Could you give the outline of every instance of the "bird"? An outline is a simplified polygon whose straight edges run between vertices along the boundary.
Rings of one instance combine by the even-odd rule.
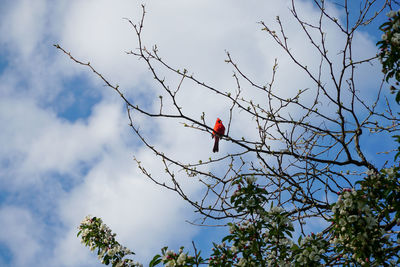
[[[212,134],[212,138],[214,138],[215,139],[214,144],[213,151],[214,153],[219,151],[219,142],[220,138],[224,135],[225,131],[225,128],[220,118],[217,118]]]

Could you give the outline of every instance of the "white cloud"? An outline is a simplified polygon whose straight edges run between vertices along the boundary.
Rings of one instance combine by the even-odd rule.
[[[16,158],[13,162],[14,169],[18,163],[17,173],[28,174],[33,177],[51,171],[62,173],[74,173],[81,162],[89,163],[110,146],[118,141],[118,136],[122,130],[124,123],[124,114],[119,104],[105,103],[98,104],[93,111],[92,116],[86,121],[79,120],[73,124],[67,121],[60,119],[49,109],[41,109],[32,101],[28,99],[18,99],[9,97],[1,101],[0,119],[7,126],[5,130],[1,132],[2,147],[4,152],[1,156],[4,160],[14,154]],[[24,181],[13,180],[18,183],[29,183],[29,177],[23,176]]]
[[[10,4],[5,4],[2,15],[0,30],[1,36],[0,43],[5,43],[12,52],[16,54],[21,54],[24,56],[31,56],[33,53],[38,43],[42,42],[44,28],[46,21],[46,1],[44,0],[34,1],[25,0],[21,1],[10,1]],[[6,9],[9,12],[5,12]]]
[[[13,255],[9,255],[12,259],[12,263],[9,265],[16,266],[26,266],[32,264],[32,260],[37,256],[41,248],[40,240],[41,242],[41,236],[45,233],[43,228],[33,216],[30,211],[16,206],[2,206],[0,209],[0,242],[6,245]]]

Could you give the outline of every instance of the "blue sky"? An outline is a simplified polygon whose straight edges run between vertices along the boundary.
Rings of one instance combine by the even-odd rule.
[[[76,235],[79,222],[88,214],[99,216],[116,232],[121,243],[135,251],[139,260],[147,260],[165,245],[178,249],[180,245],[190,246],[192,239],[204,246],[209,240],[218,241],[222,233],[213,229],[203,230],[184,221],[198,219],[187,204],[172,193],[161,189],[146,179],[137,168],[132,158],[136,157],[152,169],[152,173],[164,179],[163,167],[155,159],[154,154],[144,148],[129,127],[124,105],[117,95],[88,70],[74,63],[52,46],[57,43],[83,61],[89,61],[114,84],[118,84],[132,101],[150,109],[156,109],[158,104],[151,100],[161,94],[143,62],[124,53],[137,47],[134,31],[123,17],[139,20],[141,14],[140,1],[20,0],[0,0],[0,122],[2,127],[0,137],[0,266],[100,266],[97,258],[81,245]],[[293,48],[309,66],[317,65],[320,59],[314,57],[294,21],[290,18],[288,1],[248,1],[244,3],[225,1],[159,1],[148,2],[144,38],[149,47],[156,43],[165,59],[178,68],[187,68],[204,80],[219,88],[235,87],[231,68],[224,62],[226,49],[230,52],[246,72],[257,81],[269,81],[274,59],[278,58],[279,68],[276,85],[282,95],[287,96],[309,85],[303,74],[291,64],[287,57],[260,29],[259,20],[276,27],[275,16],[280,15],[294,44]],[[178,123],[152,122],[138,116],[144,132],[148,133],[155,144],[178,158],[196,162],[211,156],[212,143],[208,135],[189,131]],[[204,110],[210,127],[216,118],[228,119],[227,107],[194,86],[180,95],[186,112],[198,118]],[[374,26],[356,34],[357,56],[367,57],[376,54],[375,44],[380,35]],[[379,64],[360,70],[360,85],[365,87],[365,94],[372,93],[380,77]],[[343,40],[340,34],[328,26],[328,44],[332,51],[338,51]],[[239,117],[232,128],[238,136],[251,136],[248,130],[253,127]],[[190,195],[196,196],[203,190],[197,183],[182,176],[182,184]],[[308,1],[300,1],[298,6],[305,18],[315,19],[317,12]],[[222,154],[231,147],[228,143],[221,143]],[[339,16],[343,14],[333,6],[330,10]],[[178,81],[165,73],[172,85]]]

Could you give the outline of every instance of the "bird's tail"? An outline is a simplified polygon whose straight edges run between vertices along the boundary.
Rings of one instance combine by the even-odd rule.
[[[214,140],[214,144],[213,151],[214,153],[219,151],[219,138],[216,136],[214,136],[215,142]]]

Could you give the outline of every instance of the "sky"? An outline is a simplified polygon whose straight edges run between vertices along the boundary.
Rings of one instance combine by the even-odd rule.
[[[130,128],[124,104],[118,95],[86,68],[75,63],[52,45],[58,44],[84,62],[88,62],[114,84],[118,84],[123,92],[135,103],[151,110],[157,109],[159,90],[144,62],[124,52],[137,49],[137,41],[134,31],[125,18],[138,22],[141,16],[141,2],[134,0],[67,0],[0,0],[0,161],[0,266],[100,266],[97,257],[81,244],[76,235],[80,221],[88,214],[98,216],[117,233],[117,239],[136,253],[135,259],[145,263],[165,245],[178,250],[180,245],[190,246],[193,239],[202,247],[210,241],[217,242],[224,233],[214,228],[202,228],[186,223],[200,218],[189,205],[172,192],[162,189],[144,177],[133,160],[135,156],[160,179],[165,179],[164,169],[153,153],[144,146]],[[260,20],[277,28],[275,18],[278,14],[284,23],[294,50],[311,68],[319,63],[289,12],[289,1],[210,1],[159,0],[146,3],[147,11],[143,36],[148,48],[157,43],[161,56],[173,66],[187,69],[201,79],[219,88],[231,88],[235,86],[231,68],[224,61],[228,50],[252,80],[261,82],[269,81],[274,60],[278,58],[279,68],[276,85],[282,95],[289,95],[301,88],[306,88],[309,83],[279,47],[261,29]],[[180,122],[152,121],[138,117],[141,129],[150,138],[151,142],[179,159],[195,162],[212,156],[212,142],[208,135],[184,128]],[[188,85],[179,97],[186,113],[198,118],[204,110],[207,115],[206,120],[211,127],[218,115],[224,122],[229,116],[226,104],[193,85]],[[380,35],[374,23],[370,29],[355,34],[356,57],[366,57],[377,54],[375,45]],[[360,69],[359,81],[367,94],[376,88],[380,67],[376,65]],[[311,1],[298,1],[298,8],[304,17],[313,21],[319,16]],[[328,25],[328,47],[337,52],[343,43],[343,36]],[[232,131],[238,136],[250,136],[251,123],[239,118],[232,125]],[[182,178],[182,184],[189,195],[195,196],[201,193],[202,187],[192,180]],[[344,14],[333,4],[329,9],[341,19]],[[171,85],[177,85],[177,79],[165,72]],[[232,145],[222,142],[220,149],[226,152]]]

